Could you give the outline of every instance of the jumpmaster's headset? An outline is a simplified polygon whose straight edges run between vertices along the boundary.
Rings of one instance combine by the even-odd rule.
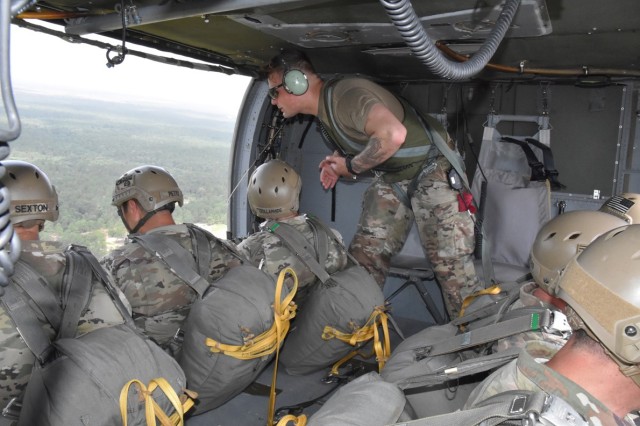
[[[283,67],[283,77],[281,83],[269,89],[269,96],[274,100],[277,96],[277,89],[282,86],[286,92],[296,96],[300,96],[306,93],[309,87],[309,83],[306,74],[301,69],[295,68],[291,68],[286,60],[281,55],[275,59],[276,65],[272,67],[275,69],[279,62]]]

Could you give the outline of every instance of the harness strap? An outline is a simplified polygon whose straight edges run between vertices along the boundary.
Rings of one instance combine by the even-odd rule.
[[[315,258],[311,250],[309,241],[305,238],[303,234],[292,226],[285,223],[275,222],[272,224],[268,225],[266,229],[278,236],[281,240],[311,271],[323,284],[327,284],[331,277]]]
[[[406,193],[400,186],[397,182],[389,183],[389,184],[394,192],[399,201],[410,210],[412,209],[411,202],[411,198],[415,189],[410,196],[409,191],[409,187]],[[410,182],[413,183],[415,178]],[[417,174],[420,175],[420,173]],[[417,188],[417,183],[416,186]]]
[[[204,277],[208,276],[212,258],[211,247],[209,243],[209,239],[206,234],[205,231],[191,224],[186,224],[188,230],[190,234],[192,242],[192,246],[194,251],[194,256],[197,260],[196,265],[200,276]]]
[[[483,356],[473,358],[454,364],[444,366],[431,373],[417,376],[405,379],[397,383],[398,387],[403,390],[417,388],[436,386],[446,382],[494,369],[500,367],[505,364],[518,357],[522,349],[515,347],[506,350]]]
[[[467,307],[477,298],[483,295],[496,295],[501,293],[502,289],[500,285],[493,285],[493,286],[477,291],[471,294],[464,299],[459,312],[459,317],[463,316]]]
[[[388,317],[386,313],[386,308],[382,306],[377,306],[373,311],[369,318],[363,327],[355,330],[351,333],[345,333],[331,326],[325,326],[323,331],[322,338],[328,340],[335,338],[348,344],[354,346],[373,339],[373,349],[372,353],[367,355],[363,354],[358,350],[353,351],[334,364],[330,374],[335,375],[339,375],[339,369],[342,364],[357,355],[369,358],[375,354],[380,372],[382,370],[391,353],[390,340],[388,328]],[[379,326],[383,331],[383,341],[378,330]]]
[[[131,386],[135,386],[141,399],[144,402],[146,423],[149,426],[157,426],[156,417],[162,426],[180,426],[184,425],[184,415],[194,404],[193,398],[197,397],[196,393],[186,390],[184,394],[179,397],[166,379],[161,377],[150,380],[148,387],[138,379],[131,380],[124,385],[120,393],[119,402],[123,426],[127,426],[128,422],[127,408],[128,402],[128,396]],[[152,393],[159,388],[174,408],[174,411],[169,417],[155,400]]]
[[[535,181],[542,182],[546,180],[545,169],[544,165],[540,162],[531,148],[526,142],[510,137],[502,137],[500,141],[514,144],[520,146],[525,155],[527,159],[528,164],[531,169],[531,173],[530,180]]]
[[[79,320],[83,312],[90,302],[93,283],[93,276],[91,267],[80,254],[72,250],[65,250],[66,265],[66,269],[62,279],[62,286],[63,290],[62,299],[64,313],[61,322],[56,339],[67,338],[71,338],[75,336]]]
[[[292,422],[293,426],[306,426],[307,424],[307,416],[303,414],[304,415],[297,416],[289,414],[287,415],[282,417],[278,422],[276,426],[287,426],[291,424],[288,422]]]
[[[513,335],[528,331],[535,331],[553,324],[553,318],[550,310],[541,308],[533,311],[527,309],[527,314],[516,318],[510,319],[469,331],[443,340],[430,345],[414,349],[417,360],[421,359],[459,351],[482,344],[492,342]]]
[[[344,245],[337,237],[333,231],[327,225],[314,215],[308,215],[307,220],[318,228],[323,230],[326,235],[339,247],[341,247],[344,251],[349,260],[355,265],[359,265],[359,263],[352,255],[347,249]]]
[[[512,425],[514,420],[523,420],[523,424],[533,425],[541,423],[528,423],[532,419],[537,420],[550,407],[550,400],[558,397],[553,397],[542,391],[535,392],[527,391],[511,391],[499,394],[481,403],[478,407],[401,423],[397,423],[392,426],[448,426],[452,425],[463,426],[469,426],[476,425],[491,426],[507,422]],[[575,413],[578,419],[582,418],[571,408],[571,414]],[[586,422],[576,422],[580,425],[586,425]],[[556,423],[543,423],[547,424],[558,424]]]
[[[45,278],[23,260],[18,260],[15,265],[14,269],[14,273],[11,278],[12,283],[16,284],[35,304],[55,330],[59,330],[58,329],[62,320],[63,313],[58,296],[54,294]]]
[[[552,151],[550,147],[535,139],[531,138],[524,138],[528,143],[540,149],[543,154],[543,158],[545,173],[546,178],[548,179],[553,190],[559,190],[567,187],[558,181],[558,177],[559,173],[556,169]]]
[[[172,239],[164,235],[156,233],[148,233],[143,235],[138,235],[132,236],[132,240],[136,241],[146,250],[156,256],[166,264],[174,274],[184,281],[190,287],[202,298],[210,285],[208,281],[195,271],[196,267],[194,258],[188,250]]]
[[[4,288],[5,292],[2,297],[1,301],[7,313],[13,321],[19,333],[27,346],[34,355],[40,364],[44,364],[53,351],[53,347],[48,336],[47,336],[32,309],[21,294],[12,284]]]
[[[319,230],[315,223],[311,220],[307,220],[307,224],[308,223],[313,233],[313,238],[315,251],[318,255],[318,263],[321,265],[325,265],[328,257],[329,247],[329,243],[327,233],[323,230]]]
[[[67,250],[75,253],[80,256],[77,260],[81,258],[88,263],[92,270],[94,275],[100,280],[108,294],[109,294],[115,306],[118,310],[124,320],[124,322],[135,330],[135,325],[128,310],[125,306],[118,291],[113,283],[111,277],[106,272],[95,257],[86,247],[77,245],[71,245]]]
[[[411,207],[410,201],[414,194],[417,189],[419,181],[426,175],[432,172],[436,169],[437,165],[437,155],[440,153],[435,144],[431,144],[431,146],[436,155],[433,156],[429,155],[425,161],[425,163],[421,170],[413,177],[407,188],[406,196],[409,202],[405,203],[410,209]],[[395,193],[402,192],[397,184],[394,184],[394,191],[397,187],[398,191]]]
[[[213,339],[207,337],[204,344],[209,347],[212,353],[221,353],[237,359],[246,360],[258,358],[271,354],[279,347],[279,343],[284,339],[290,327],[290,322],[295,316],[297,308],[293,300],[298,287],[298,280],[296,275],[292,268],[287,267],[282,270],[279,275],[277,280],[274,307],[274,323],[270,329],[252,338],[246,339],[244,345],[230,345],[221,343]],[[292,288],[283,301],[281,298],[286,275],[291,275],[294,283]]]
[[[461,156],[449,146],[442,136],[438,132],[434,132],[420,113],[414,109],[424,129],[438,149],[445,157],[458,174],[463,181],[464,187],[467,191],[471,192],[470,187],[463,160]],[[482,238],[481,257],[485,286],[495,282],[495,275],[491,255],[491,248],[490,241],[487,239],[483,223],[476,222],[476,225],[479,229],[479,234]]]
[[[507,293],[504,297],[487,306],[474,310],[471,312],[463,314],[451,321],[451,325],[459,326],[480,320],[486,320],[497,315],[498,317],[495,322],[499,319],[499,314],[510,306],[519,296],[522,282],[517,281],[500,284],[501,293]]]

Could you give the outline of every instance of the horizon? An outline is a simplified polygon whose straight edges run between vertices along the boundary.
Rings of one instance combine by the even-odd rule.
[[[112,68],[106,66],[106,50],[87,45],[70,43],[57,37],[37,32],[12,24],[10,30],[10,59],[12,83],[15,93],[28,91],[53,95],[73,95],[80,98],[158,105],[218,114],[235,120],[249,82],[249,77],[197,70],[151,61],[128,54],[122,63]],[[167,53],[139,46],[129,46],[133,49],[169,57]],[[98,36],[86,37],[117,45],[119,41]],[[60,31],[61,27],[35,20],[36,24]],[[194,62],[191,58],[177,58]]]
[[[217,235],[224,235],[227,219],[226,215],[229,159],[232,142],[234,123],[210,113],[203,119],[203,113],[186,110],[164,108],[160,105],[145,106],[102,100],[86,100],[72,95],[54,96],[30,94],[21,98],[22,131],[20,137],[10,142],[10,159],[26,161],[40,167],[47,175],[55,187],[59,197],[60,217],[55,223],[48,225],[41,237],[46,240],[58,240],[87,246],[95,253],[103,255],[107,248],[126,233],[111,203],[112,184],[126,171],[144,164],[153,164],[163,167],[173,175],[184,193],[185,205],[174,213],[177,221],[204,224]]]

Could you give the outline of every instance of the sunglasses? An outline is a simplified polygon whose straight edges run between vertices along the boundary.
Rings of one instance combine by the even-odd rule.
[[[268,90],[268,96],[273,100],[277,99],[279,93],[278,90],[281,87],[283,87],[284,83],[282,83],[273,87]]]

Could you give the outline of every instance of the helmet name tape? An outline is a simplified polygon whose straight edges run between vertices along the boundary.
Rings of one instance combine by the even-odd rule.
[[[14,213],[18,214],[35,213],[48,212],[49,208],[48,204],[44,203],[36,203],[32,204],[22,204],[14,206]]]
[[[1,182],[8,188],[11,198],[10,216],[15,224],[36,220],[57,221],[59,213],[57,193],[46,174],[35,165],[23,161],[9,160],[3,163],[7,172]]]
[[[281,208],[264,208],[256,207],[256,210],[260,212],[261,213],[266,214],[279,213],[283,212],[283,209]]]

